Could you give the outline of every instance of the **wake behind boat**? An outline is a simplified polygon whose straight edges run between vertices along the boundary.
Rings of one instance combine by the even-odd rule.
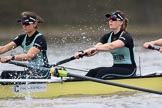
[[[159,94],[161,93],[162,95],[162,87],[160,82],[162,81],[162,75],[150,75],[148,76],[143,76],[131,78],[127,78],[113,79],[108,80],[109,82],[113,82],[119,84],[128,85],[128,88],[125,88],[107,84],[107,85],[101,83],[95,82],[90,81],[69,79],[62,82],[62,80],[58,81],[60,80],[55,81],[52,79],[1,79],[0,82],[6,81],[7,82],[26,82],[23,84],[18,84],[20,83],[8,85],[0,85],[0,97],[1,99],[20,98],[30,97],[33,98],[54,98],[68,96],[81,96],[105,95],[112,95],[112,94],[132,92],[132,93],[137,92],[134,88],[134,90],[129,88],[129,84],[130,85],[137,88],[143,88],[149,91],[152,90],[153,92],[154,93]]]

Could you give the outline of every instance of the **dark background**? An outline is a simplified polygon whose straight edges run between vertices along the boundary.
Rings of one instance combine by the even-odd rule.
[[[33,11],[37,13],[44,18],[46,22],[45,25],[59,26],[60,25],[91,25],[100,24],[104,23],[105,19],[104,14],[111,12],[115,10],[121,10],[125,12],[127,14],[131,24],[134,25],[140,25],[151,26],[158,25],[156,26],[162,25],[162,1],[160,0],[1,0],[0,3],[0,16],[1,21],[0,22],[0,26],[14,26],[16,21],[19,17],[21,12],[26,10]]]
[[[129,25],[128,27],[129,31],[139,37],[141,34],[147,36],[158,35],[159,37],[162,33],[162,0],[0,0],[0,32],[1,38],[9,37],[10,36],[12,37],[22,32],[23,31],[19,31],[21,27],[17,22],[20,17],[20,13],[24,11],[33,11],[40,15],[40,16],[44,18],[45,22],[44,24],[41,24],[41,32],[45,33],[45,35],[50,36],[55,36],[59,37],[64,36],[80,36],[81,33],[88,35],[94,36],[99,35],[103,35],[103,32],[107,32],[108,28],[107,24],[107,20],[104,15],[107,13],[110,13],[116,10],[120,10],[126,13],[129,20]]]

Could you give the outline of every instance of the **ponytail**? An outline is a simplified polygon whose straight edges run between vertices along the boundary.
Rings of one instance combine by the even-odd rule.
[[[121,27],[121,30],[126,31],[128,24],[128,18],[124,18],[123,23]]]

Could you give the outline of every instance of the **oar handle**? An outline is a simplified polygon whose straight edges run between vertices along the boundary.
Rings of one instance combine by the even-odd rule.
[[[83,54],[79,54],[79,57],[83,57],[89,54],[85,53],[81,53]]]
[[[149,45],[148,48],[148,49],[155,50],[159,51],[161,49],[154,46]]]
[[[68,62],[76,59],[74,56],[71,57],[58,62],[57,63],[52,65],[53,66],[57,66]],[[84,54],[79,54],[79,57],[82,57],[87,55],[87,53],[82,53]]]

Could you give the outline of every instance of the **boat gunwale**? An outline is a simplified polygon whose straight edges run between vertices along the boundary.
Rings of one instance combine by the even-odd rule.
[[[0,79],[1,86],[2,85],[10,85],[23,84],[27,84],[25,83],[32,84],[47,83],[62,83],[66,82],[64,83],[69,82],[76,82],[87,81],[91,81],[89,80],[74,78],[75,79],[71,78],[68,78],[70,79],[62,80],[61,79],[56,81],[55,81],[52,79],[32,79],[33,81],[27,82],[29,81],[27,80],[32,80],[30,79],[26,79],[26,81],[20,82],[16,81],[18,82],[14,81],[16,82],[12,81],[11,82],[9,81],[8,80],[6,84],[2,82],[1,83],[2,79]],[[153,74],[142,76],[126,77],[114,78],[109,78],[104,80],[111,80],[112,81],[119,80],[134,79],[138,79],[149,78],[153,78],[162,77],[162,74],[160,74],[156,75],[156,74],[157,73]],[[10,80],[14,80],[12,79],[7,79]],[[34,82],[34,80],[35,80],[37,81]],[[17,80],[19,80],[18,78]],[[37,82],[38,81],[40,82]]]

